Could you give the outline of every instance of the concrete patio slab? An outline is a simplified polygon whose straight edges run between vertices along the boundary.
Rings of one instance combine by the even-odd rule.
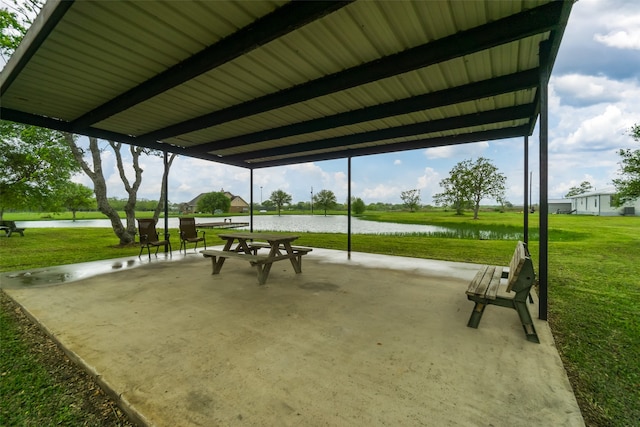
[[[220,275],[211,276],[211,262],[197,254],[173,255],[171,262],[131,258],[1,275],[0,286],[118,398],[126,411],[145,424],[160,426],[379,426],[390,425],[583,426],[583,420],[546,322],[534,320],[542,344],[528,343],[515,310],[489,306],[477,330],[466,326],[473,305],[464,292],[478,265],[356,253],[348,260],[345,252],[316,249],[303,259],[303,274],[296,275],[288,261],[274,264],[266,286],[258,286],[255,272],[243,260],[228,259]],[[537,314],[535,302],[529,310]]]

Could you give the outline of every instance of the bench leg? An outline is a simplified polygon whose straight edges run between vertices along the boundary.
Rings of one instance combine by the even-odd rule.
[[[478,328],[481,319],[487,304],[483,302],[475,301],[475,304],[468,322],[467,326],[473,328]]]
[[[536,332],[530,313],[526,305],[526,300],[524,301],[514,301],[514,307],[518,313],[527,339],[529,341],[537,343],[540,343],[539,339]]]

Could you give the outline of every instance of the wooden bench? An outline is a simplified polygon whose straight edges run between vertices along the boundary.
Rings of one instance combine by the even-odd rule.
[[[232,258],[241,259],[249,262],[251,266],[256,268],[259,285],[262,285],[266,283],[272,264],[277,261],[300,257],[301,253],[287,254],[281,254],[275,257],[264,255],[251,254],[233,251],[215,250],[204,250],[199,252],[202,253],[204,257],[211,257],[212,259],[213,275],[219,274],[226,258]],[[300,273],[302,271],[296,271],[296,273]]]
[[[5,231],[6,238],[7,237],[11,237],[12,233],[19,233],[23,238],[24,236],[24,232],[25,228],[18,228],[16,225],[15,221],[6,221],[2,220],[4,221],[0,221],[0,229],[4,231]]]
[[[301,266],[302,256],[307,254],[314,249],[306,247],[298,246],[290,246],[294,254],[298,255],[296,258],[299,266]],[[264,242],[248,242],[247,245],[252,250],[254,255],[257,255],[258,250],[266,248],[271,249],[271,244]],[[279,253],[285,249],[284,245],[280,244],[278,248]]]
[[[515,309],[519,315],[527,340],[539,343],[539,339],[535,330],[531,316],[527,306],[527,298],[535,281],[535,275],[532,260],[524,242],[518,242],[507,271],[504,267],[486,265],[481,268],[471,282],[466,292],[468,300],[476,302],[467,325],[468,327],[477,328],[487,305],[495,305]],[[501,286],[501,279],[507,279],[506,292],[515,292],[514,297],[499,296],[498,291]]]

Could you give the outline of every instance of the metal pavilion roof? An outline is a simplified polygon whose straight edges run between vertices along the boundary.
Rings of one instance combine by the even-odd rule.
[[[291,2],[275,1],[109,1],[49,1],[0,76],[0,118],[137,145],[254,169],[264,167],[530,135],[539,113],[539,88],[553,65],[573,2],[548,0]]]

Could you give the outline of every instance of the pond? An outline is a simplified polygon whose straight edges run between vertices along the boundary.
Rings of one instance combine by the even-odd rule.
[[[332,215],[328,216],[318,215],[259,215],[254,215],[254,231],[316,232],[337,233],[347,233],[347,223],[348,219],[346,215]],[[445,232],[447,228],[428,225],[387,223],[368,221],[352,217],[352,234],[384,234]],[[58,228],[81,227],[111,228],[111,222],[107,219],[95,219],[93,220],[57,220],[35,221],[18,221],[20,227],[33,228]],[[230,217],[197,217],[196,223],[222,222]],[[230,219],[235,223],[250,223],[250,216],[234,216]],[[177,230],[179,223],[179,218],[169,218],[169,228]],[[249,230],[249,226],[235,228],[239,230]],[[159,228],[164,225],[162,217],[159,221]]]
[[[406,224],[368,221],[352,217],[352,234],[427,235],[450,238],[493,240],[500,239],[515,240],[523,238],[521,230],[513,227],[491,227],[491,229],[479,229],[473,225],[469,227],[462,225],[458,228],[452,228],[420,224]],[[254,231],[308,232],[331,233],[347,233],[347,223],[348,219],[346,215],[332,215],[328,216],[318,215],[265,215],[255,214],[254,219]],[[92,220],[79,220],[75,221],[67,220],[18,221],[18,226],[28,228],[53,228],[86,227],[111,228],[111,222],[106,219],[96,219]],[[231,217],[199,217],[195,219],[197,223],[232,221],[234,223],[250,223],[250,216],[235,216]],[[179,218],[169,218],[169,229],[178,229]],[[249,230],[249,225],[233,229],[242,230]],[[161,217],[159,227],[163,227],[164,222]]]

